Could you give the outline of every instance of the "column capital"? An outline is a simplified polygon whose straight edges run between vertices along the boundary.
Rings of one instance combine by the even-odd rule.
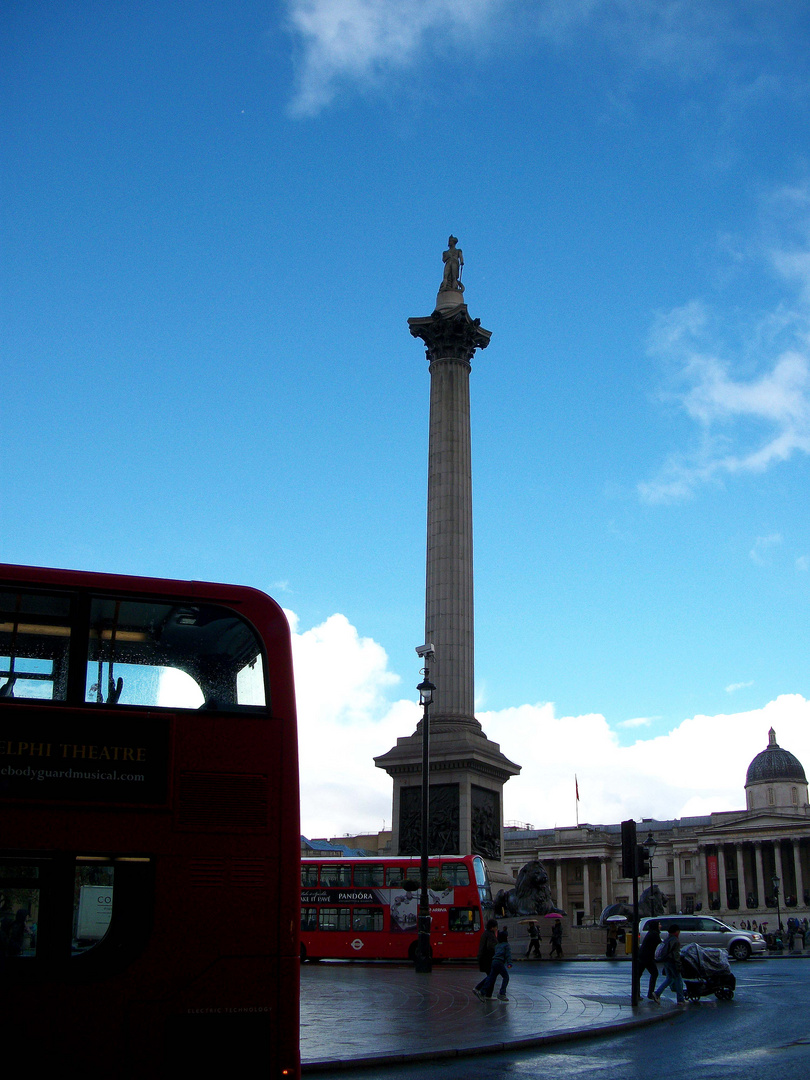
[[[426,347],[426,356],[430,363],[440,360],[458,360],[469,366],[476,349],[488,347],[492,334],[480,326],[480,319],[473,320],[469,315],[467,307],[464,303],[449,309],[437,309],[428,317],[408,318],[408,324],[412,336],[422,339]]]

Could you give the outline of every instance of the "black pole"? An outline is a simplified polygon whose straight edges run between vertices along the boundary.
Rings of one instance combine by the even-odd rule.
[[[633,878],[633,906],[631,956],[632,980],[631,1004],[636,1007],[640,1002],[639,941],[639,900],[638,877],[636,874]]]
[[[433,686],[428,682],[428,668],[424,668],[425,679],[419,688],[423,703],[422,734],[422,799],[421,822],[420,897],[418,917],[418,934],[415,961],[415,972],[420,973],[431,973],[432,966],[430,936],[431,920],[428,893],[429,823],[429,710]]]

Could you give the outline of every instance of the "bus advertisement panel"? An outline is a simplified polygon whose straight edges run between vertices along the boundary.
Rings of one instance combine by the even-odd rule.
[[[89,1054],[113,1077],[172,1076],[190,1071],[232,1070],[234,1047],[269,1077],[298,1077],[298,910],[300,895],[297,742],[290,631],[281,607],[256,589],[0,565],[0,807],[4,826],[0,849],[0,1014],[20,1045],[35,1046],[39,1070],[86,1067]]]
[[[355,858],[301,859],[301,908],[300,927],[302,959],[414,959],[420,891],[420,863],[417,858]],[[491,890],[484,861],[478,856],[430,858],[428,866],[428,894],[431,917],[431,949],[435,959],[464,959],[476,957],[481,933],[492,906]]]

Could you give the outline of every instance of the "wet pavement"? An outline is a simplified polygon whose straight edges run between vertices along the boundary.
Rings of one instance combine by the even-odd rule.
[[[521,1048],[627,1030],[636,1026],[664,1020],[680,1013],[672,997],[658,1005],[645,999],[634,1009],[630,1002],[630,965],[543,961],[516,963],[512,969],[507,1004],[494,998],[482,1003],[472,991],[480,976],[474,965],[435,965],[432,974],[416,974],[411,966],[340,963],[305,964],[301,970],[301,1054],[304,1071],[351,1068],[384,1063],[392,1064]]]

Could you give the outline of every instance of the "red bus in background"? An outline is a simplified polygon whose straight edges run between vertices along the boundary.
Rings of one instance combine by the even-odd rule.
[[[42,1067],[95,1064],[105,1075],[143,1077],[233,1068],[235,1061],[251,1062],[270,1078],[298,1076],[298,972],[299,833],[296,722],[290,636],[285,616],[274,600],[249,588],[0,565],[0,995],[4,1031]]]
[[[417,914],[420,892],[420,859],[416,857],[368,858],[301,858],[301,885],[300,950],[302,960],[339,959],[414,959],[417,937]],[[428,859],[428,888],[431,917],[431,946],[434,959],[475,959],[482,929],[492,910],[491,889],[484,860],[478,856],[443,856]]]

